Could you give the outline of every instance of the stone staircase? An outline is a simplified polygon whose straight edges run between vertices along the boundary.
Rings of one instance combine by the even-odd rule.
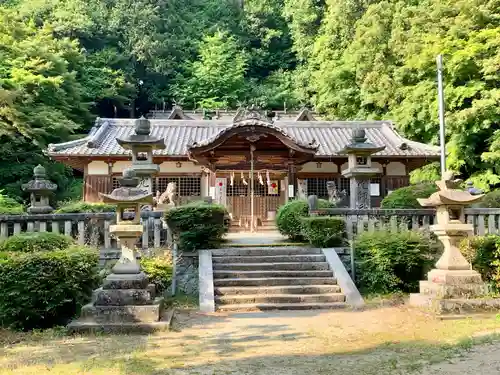
[[[294,247],[250,247],[234,249],[212,250],[213,279],[216,310],[223,311],[250,310],[268,310],[317,309],[330,309],[347,307],[345,296],[338,285],[321,249],[313,249]]]

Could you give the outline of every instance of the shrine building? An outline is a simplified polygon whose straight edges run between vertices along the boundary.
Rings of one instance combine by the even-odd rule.
[[[348,166],[347,155],[339,152],[350,143],[354,129],[363,129],[370,144],[386,147],[372,156],[370,164],[380,172],[370,180],[371,207],[378,207],[382,199],[396,189],[409,185],[409,172],[439,159],[439,147],[410,141],[399,135],[390,121],[323,121],[306,109],[299,112],[274,112],[267,116],[252,110],[222,111],[209,114],[184,111],[178,106],[170,112],[153,112],[150,120],[151,136],[164,139],[166,148],[153,151],[153,162],[159,165],[159,172],[152,180],[151,191],[163,193],[170,182],[175,182],[179,201],[185,202],[211,196],[218,202],[225,205],[234,218],[249,216],[251,213],[262,220],[271,219],[279,207],[290,199],[305,198],[310,195],[328,198],[327,182],[333,181],[337,190],[349,194],[349,180],[340,174]],[[124,169],[131,165],[131,153],[120,146],[116,139],[133,135],[136,119],[98,118],[87,137],[68,142],[49,145],[48,156],[84,173],[84,201],[99,202],[99,193],[109,193],[118,186],[118,178]],[[349,197],[342,201],[343,206],[349,206]]]

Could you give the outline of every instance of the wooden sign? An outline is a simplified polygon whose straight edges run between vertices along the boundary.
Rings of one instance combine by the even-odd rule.
[[[215,202],[222,205],[226,206],[227,200],[227,178],[216,178],[215,185]]]
[[[271,180],[268,186],[268,195],[278,195],[279,193],[279,186],[278,181],[274,180]]]

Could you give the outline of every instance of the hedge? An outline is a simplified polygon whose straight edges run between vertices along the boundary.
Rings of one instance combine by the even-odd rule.
[[[500,188],[499,190],[495,190],[488,193],[477,203],[473,204],[473,207],[480,208],[500,208]]]
[[[313,246],[324,248],[340,246],[345,245],[346,233],[345,221],[341,218],[325,216],[307,217],[301,219],[302,236],[309,241]]]
[[[308,216],[308,202],[304,200],[295,200],[287,203],[279,208],[276,217],[276,224],[279,232],[292,240],[304,240],[304,237],[302,233],[302,228],[301,219]],[[318,200],[318,208],[330,208],[335,206],[333,204],[325,200]]]
[[[0,214],[3,215],[20,215],[25,213],[23,205],[18,202],[14,199],[6,195],[2,194],[1,190],[0,193]]]
[[[149,258],[142,258],[140,262],[142,268],[144,272],[148,275],[150,283],[155,284],[157,293],[161,293],[169,287],[172,281],[173,267],[172,263],[169,258],[165,257],[153,257]]]
[[[354,246],[357,274],[357,281],[361,291],[385,294],[399,291],[410,292],[418,290],[419,280],[423,280],[427,271],[431,268],[436,259],[435,247],[427,236],[418,232],[406,231],[395,233],[381,230],[374,232],[365,232],[358,236],[354,242]]]
[[[41,251],[29,253],[16,252],[6,253],[0,253],[0,314],[0,326],[26,330],[36,328],[45,328],[65,324],[78,313],[79,308],[90,299],[93,290],[98,286],[99,280],[97,272],[98,262],[98,252],[94,249],[76,246],[65,250],[47,251]]]
[[[496,290],[500,290],[500,235],[489,235],[487,236],[475,236],[464,239],[460,244],[460,250],[464,256],[472,265],[473,269],[480,273],[484,281],[492,285]]]
[[[65,202],[54,212],[58,214],[75,213],[88,213],[111,212],[116,212],[116,206],[108,204],[102,203],[92,203],[80,201],[72,201],[68,202]]]
[[[169,227],[178,239],[180,249],[188,251],[193,250],[210,248],[218,246],[222,240],[224,235],[229,230],[224,220],[227,212],[224,206],[216,204],[210,204],[203,202],[193,202],[170,210],[165,213],[165,219]]]
[[[0,243],[0,251],[7,252],[29,252],[64,250],[75,243],[72,238],[64,235],[48,232],[27,232],[25,233],[21,233],[7,238],[7,239]]]
[[[427,198],[439,189],[435,183],[428,182],[397,189],[383,199],[381,203],[381,208],[386,209],[420,209],[423,207],[418,203],[417,198]]]

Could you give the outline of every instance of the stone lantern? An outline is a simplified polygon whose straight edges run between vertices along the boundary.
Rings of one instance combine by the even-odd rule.
[[[343,176],[350,179],[350,208],[355,209],[367,209],[371,208],[370,182],[370,178],[381,173],[380,169],[372,166],[371,156],[376,153],[385,149],[385,146],[377,146],[367,142],[366,134],[364,129],[359,128],[353,130],[351,143],[346,146],[339,153],[348,155],[348,168],[341,172]]]
[[[459,245],[464,238],[473,234],[474,226],[465,222],[465,207],[481,199],[483,195],[473,195],[468,191],[464,191],[457,188],[458,183],[450,180],[436,181],[439,190],[428,198],[418,200],[423,207],[436,207],[436,216],[437,224],[430,227],[444,246],[444,251],[437,263],[435,268],[428,273],[427,280],[420,282],[420,293],[411,295],[410,301],[412,305],[435,307],[434,302],[438,302],[438,311],[444,311],[452,309],[456,309],[460,300],[474,298],[485,294],[489,290],[483,282],[479,273],[471,269],[471,265],[460,252]]]
[[[153,162],[153,151],[164,149],[166,148],[164,139],[152,136],[151,133],[151,124],[149,120],[142,116],[140,119],[135,120],[135,133],[125,138],[117,138],[116,141],[121,147],[132,152],[132,164],[131,168],[135,171],[136,175],[140,180],[139,187],[146,191],[148,193],[153,193],[152,188],[152,177],[159,172],[159,166]]]
[[[94,291],[93,302],[83,307],[81,316],[79,320],[71,323],[68,328],[73,331],[103,329],[110,331],[137,330],[154,328],[166,323],[160,322],[162,312],[163,298],[155,298],[155,286],[149,283],[148,277],[142,270],[138,261],[135,246],[143,231],[143,226],[140,222],[140,207],[144,204],[153,204],[153,195],[138,187],[139,179],[133,169],[126,169],[120,182],[120,187],[113,190],[111,194],[100,194],[104,203],[116,204],[117,221],[115,225],[110,226],[110,232],[116,236],[121,247],[121,257],[112,269],[112,273],[106,277],[102,287]]]
[[[57,185],[46,179],[46,172],[44,166],[39,165],[34,168],[34,179],[25,184],[22,185],[22,189],[30,193],[30,207],[26,210],[31,214],[42,214],[51,213],[53,210],[49,203],[51,194],[57,189]]]

